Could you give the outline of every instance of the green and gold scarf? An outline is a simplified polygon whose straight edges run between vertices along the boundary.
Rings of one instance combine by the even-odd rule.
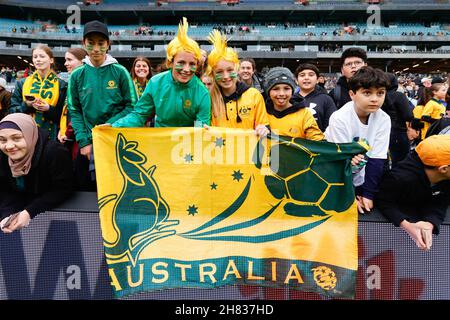
[[[22,91],[22,97],[25,102],[25,95],[32,95],[45,101],[49,104],[50,108],[56,107],[59,97],[59,84],[57,76],[52,69],[45,78],[42,78],[37,71],[36,71],[25,80]],[[52,139],[56,137],[57,132],[56,130],[57,124],[54,124],[52,121],[48,122],[44,117],[43,112],[35,110],[37,111],[32,114],[38,126],[48,130]]]

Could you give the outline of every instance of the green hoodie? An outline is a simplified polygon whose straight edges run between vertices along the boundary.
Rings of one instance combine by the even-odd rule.
[[[186,84],[180,83],[174,80],[172,74],[172,70],[168,70],[151,78],[142,96],[131,113],[111,125],[114,127],[142,127],[147,119],[154,111],[156,116],[155,121],[155,127],[184,127],[210,125],[211,109],[211,102],[209,93],[207,89],[200,80],[195,76]]]
[[[68,108],[77,140],[80,148],[92,144],[92,128],[96,125],[107,123],[112,123],[129,113],[133,108],[136,102],[136,92],[131,78],[126,68],[119,64],[117,61],[108,54],[104,63],[99,67],[94,67],[88,57],[83,60],[84,65],[74,70],[71,75],[69,80],[68,99]]]

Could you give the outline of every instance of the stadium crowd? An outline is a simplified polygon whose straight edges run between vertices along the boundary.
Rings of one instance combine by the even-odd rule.
[[[208,37],[213,49],[208,53],[201,51],[198,43],[188,36],[188,23],[184,18],[174,38],[168,45],[165,68],[152,68],[151,61],[144,57],[137,57],[131,70],[127,70],[108,53],[111,33],[106,25],[98,21],[91,21],[83,27],[83,49],[69,49],[65,56],[67,71],[70,75],[68,83],[59,77],[54,68],[54,58],[51,49],[43,44],[32,49],[34,71],[26,70],[17,78],[18,70],[4,66],[0,83],[0,201],[1,227],[4,232],[12,232],[28,225],[31,218],[63,201],[75,190],[96,191],[92,129],[100,124],[118,127],[186,127],[199,126],[207,130],[214,126],[252,130],[261,137],[276,134],[305,139],[343,143],[358,141],[368,146],[368,152],[350,158],[358,210],[362,214],[369,213],[375,204],[389,220],[406,231],[421,249],[429,250],[432,244],[432,234],[438,234],[450,200],[450,132],[449,77],[442,75],[389,74],[368,66],[366,52],[359,48],[348,48],[341,55],[341,77],[322,74],[314,62],[302,63],[294,71],[278,66],[259,73],[252,58],[239,59],[238,53],[227,45],[226,30],[214,29]],[[16,73],[14,92],[8,92],[7,83],[13,82]]]

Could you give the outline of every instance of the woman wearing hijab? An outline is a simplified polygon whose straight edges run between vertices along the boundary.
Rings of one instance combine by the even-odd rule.
[[[131,70],[131,75],[138,99],[142,96],[150,79],[152,76],[151,64],[150,60],[142,56],[138,56],[134,61]],[[148,117],[145,123],[145,126],[150,127],[154,127],[154,121],[155,115],[154,113]]]
[[[0,227],[3,232],[9,233],[27,226],[32,218],[39,214],[55,207],[66,199],[72,192],[73,179],[71,158],[67,149],[58,142],[49,140],[49,135],[47,131],[37,127],[35,120],[29,115],[21,113],[8,115],[0,121],[0,214]]]
[[[144,92],[149,80],[152,76],[151,65],[150,60],[142,56],[138,56],[134,61],[131,70],[131,77],[133,81],[136,91],[138,98],[140,98]]]

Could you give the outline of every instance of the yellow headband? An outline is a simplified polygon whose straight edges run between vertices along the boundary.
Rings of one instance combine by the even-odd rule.
[[[216,67],[220,60],[224,60],[232,62],[236,65],[236,70],[239,66],[239,61],[238,54],[231,48],[227,47],[227,41],[226,36],[222,34],[217,30],[213,30],[209,35],[208,39],[213,45],[213,49],[208,56],[208,63],[207,74],[212,74],[212,70]]]
[[[197,60],[200,60],[201,54],[200,48],[197,42],[192,39],[187,35],[188,29],[188,25],[187,18],[183,17],[182,21],[179,25],[178,32],[177,36],[168,44],[166,57],[167,59],[167,64],[169,65],[173,62],[173,58],[174,58],[176,54],[182,51],[188,52],[193,54]]]

